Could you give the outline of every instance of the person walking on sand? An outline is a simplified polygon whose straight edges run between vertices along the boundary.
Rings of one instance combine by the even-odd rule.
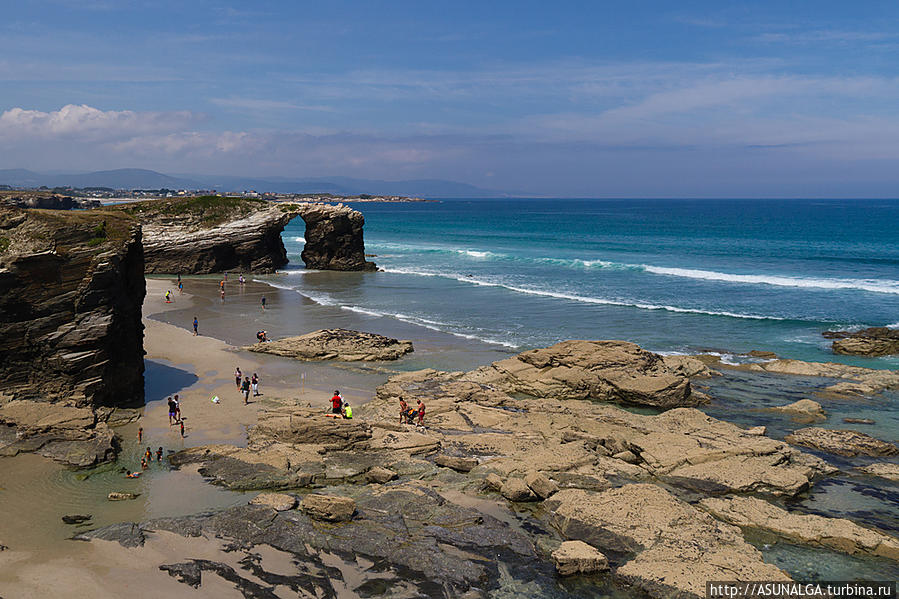
[[[333,395],[331,399],[332,407],[332,414],[342,415],[342,411],[343,399],[339,392],[339,390],[335,390]]]
[[[175,419],[176,415],[176,407],[173,400],[170,396],[167,400],[168,412],[170,426],[178,421]]]
[[[182,418],[181,417],[181,413],[179,396],[177,393],[173,398],[174,407],[175,411],[176,422],[180,422]]]
[[[419,399],[417,403],[418,426],[423,426],[423,420],[425,412],[425,404]]]
[[[193,332],[194,336],[198,336],[198,320],[196,316],[195,316],[193,320]]]
[[[264,295],[261,298],[261,302],[262,310],[265,310],[266,308],[266,299]]]
[[[258,374],[254,372],[251,379],[251,383],[254,397],[259,396],[258,387],[259,380],[257,375]]]
[[[179,281],[178,284],[179,291],[179,295],[183,295],[183,282]]]
[[[245,405],[248,405],[248,401],[250,390],[250,386],[251,386],[249,377],[245,377],[241,385],[241,390],[244,396]]]
[[[239,367],[236,367],[234,375],[237,389],[240,389],[243,376],[241,371]]]

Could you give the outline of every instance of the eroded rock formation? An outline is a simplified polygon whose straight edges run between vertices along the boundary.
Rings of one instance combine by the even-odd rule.
[[[324,329],[303,335],[281,339],[269,342],[263,342],[245,347],[249,351],[272,354],[302,360],[374,361],[387,360],[395,360],[408,353],[413,351],[412,342],[399,340],[371,333],[340,329]]]
[[[65,212],[0,208],[0,389],[8,398],[66,402],[78,406],[134,406],[143,404],[143,328],[140,312],[145,293],[141,229],[131,219],[115,211]]]
[[[873,357],[899,354],[899,329],[884,327],[873,327],[854,332],[840,331],[829,331],[822,334],[827,338],[834,339],[832,349],[835,354],[857,355]]]
[[[792,513],[763,500],[749,497],[708,498],[701,501],[700,505],[716,517],[741,527],[761,530],[808,545],[824,547],[851,554],[869,554],[899,560],[899,540],[876,530],[863,527],[843,518],[830,518],[817,515]]]
[[[572,399],[589,399],[659,407],[694,406],[708,401],[704,395],[693,391],[688,378],[682,373],[684,365],[678,362],[677,370],[668,366],[662,356],[647,351],[632,343],[621,341],[574,341],[563,341],[550,347],[530,350],[508,359],[495,362],[465,375],[465,380],[483,384],[503,391],[537,397],[548,397]]]
[[[818,427],[810,427],[796,430],[784,439],[790,443],[844,456],[871,456],[875,457],[899,455],[899,448],[895,444],[880,440],[864,433],[852,430],[844,430],[826,429]]]
[[[146,273],[183,274],[204,274],[229,271],[269,273],[286,265],[289,261],[280,235],[284,228],[297,215],[306,221],[305,246],[302,257],[308,268],[332,270],[374,270],[375,264],[365,260],[363,234],[364,218],[361,213],[346,206],[314,203],[275,203],[256,199],[208,196],[168,200],[153,200],[123,205],[117,208],[133,215],[143,224]]]

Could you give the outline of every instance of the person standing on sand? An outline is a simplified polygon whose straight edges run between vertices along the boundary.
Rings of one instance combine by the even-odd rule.
[[[173,397],[173,401],[175,412],[176,422],[180,422],[182,418],[181,417],[180,402],[178,393]]]
[[[179,295],[183,295],[183,284],[180,280],[178,283],[179,293]]]
[[[265,310],[266,308],[266,299],[264,295],[261,298],[261,302],[262,310]]]
[[[167,398],[168,412],[170,427],[173,423],[173,419],[175,419],[176,413],[176,408],[174,402],[171,397]]]
[[[404,420],[406,417],[406,413],[408,410],[408,405],[402,397],[400,400],[400,424],[403,424]]]
[[[198,336],[198,320],[196,316],[195,316],[193,320],[193,331],[194,336]]]
[[[236,386],[239,390],[240,389],[243,376],[241,371],[239,367],[236,367],[234,375],[235,376]]]
[[[423,420],[425,412],[425,404],[419,399],[417,403],[418,422],[418,426],[423,426]]]
[[[140,444],[142,442],[143,428],[141,427],[139,427],[138,432],[138,440]]]
[[[257,375],[258,374],[254,372],[252,376],[251,383],[253,392],[253,396],[255,397],[259,395],[258,390],[258,384],[259,380]]]
[[[249,377],[245,377],[243,382],[240,388],[244,396],[245,405],[248,405],[248,401],[250,390],[250,386],[251,386]]]
[[[342,411],[343,399],[339,392],[339,390],[335,390],[334,394],[331,399],[332,407],[332,414],[342,415]]]
[[[185,436],[185,429],[183,421],[182,421],[180,425],[180,434],[183,439]]]

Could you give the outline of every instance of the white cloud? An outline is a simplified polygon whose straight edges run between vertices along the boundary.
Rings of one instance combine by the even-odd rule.
[[[167,112],[104,111],[90,106],[68,104],[56,111],[47,112],[20,108],[12,108],[0,114],[0,138],[48,138],[80,136],[84,140],[105,140],[130,137],[139,134],[163,130],[176,130],[200,119],[196,114],[187,111]]]

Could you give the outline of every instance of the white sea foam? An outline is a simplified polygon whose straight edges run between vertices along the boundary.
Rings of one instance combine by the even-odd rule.
[[[889,328],[899,329],[899,322],[895,322],[897,323],[894,323],[886,325]]]
[[[661,310],[679,313],[688,313],[757,320],[786,320],[785,318],[767,315],[744,314],[726,311],[717,311],[632,301],[616,300],[569,294],[552,291],[520,287],[507,284],[479,279],[454,273],[439,273],[400,268],[385,268],[384,272],[390,273],[447,278],[474,285],[504,288],[519,293],[593,304],[631,307],[648,310]]]
[[[293,241],[300,243],[306,243],[306,242],[305,238],[301,236],[294,237]]]
[[[655,274],[705,280],[750,284],[760,284],[791,287],[825,289],[853,289],[867,291],[876,293],[899,294],[899,281],[891,280],[865,279],[813,278],[786,276],[734,274],[693,269],[659,267],[650,265],[638,265],[645,271]]]
[[[622,263],[598,259],[515,256],[507,254],[468,248],[457,248],[384,242],[375,246],[402,250],[456,254],[479,260],[493,259],[543,263],[572,268],[623,270],[641,271],[653,274],[700,280],[745,284],[766,285],[813,289],[840,290],[857,290],[875,293],[899,294],[899,280],[808,277],[768,274],[738,274],[698,269],[656,266],[651,264],[638,264]]]

